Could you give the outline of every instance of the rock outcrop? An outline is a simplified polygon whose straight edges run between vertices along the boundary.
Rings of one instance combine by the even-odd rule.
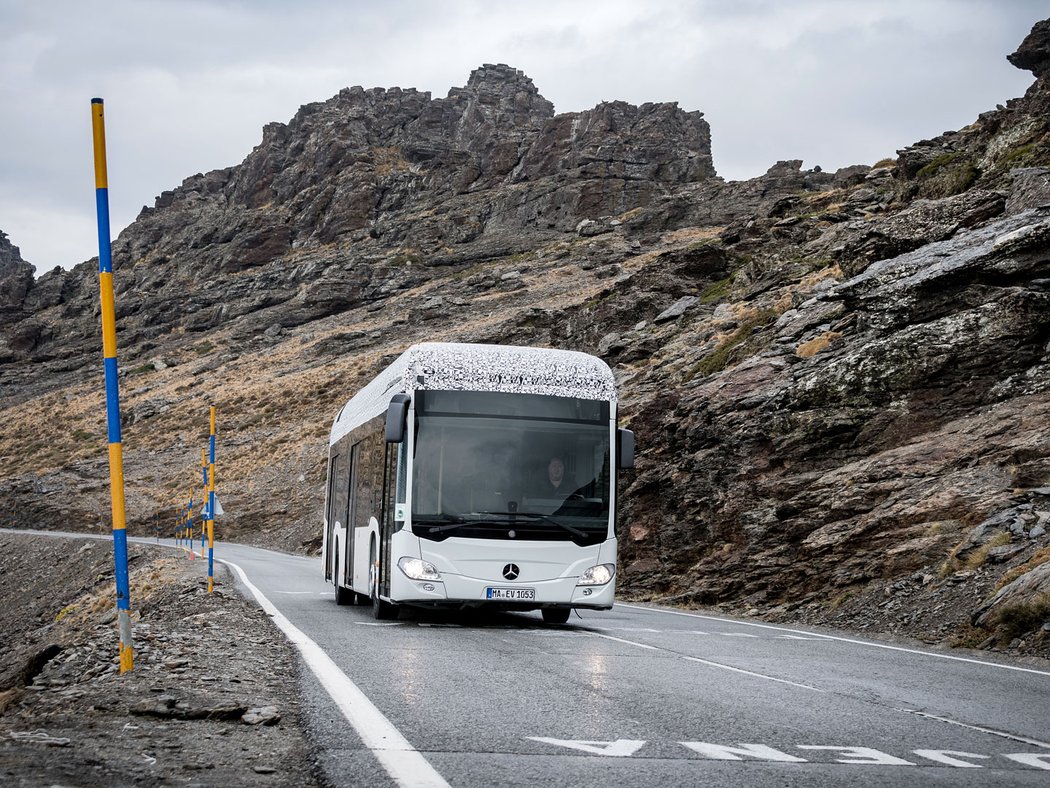
[[[621,414],[639,437],[639,468],[625,476],[622,492],[620,589],[635,597],[713,606],[786,620],[840,623],[963,643],[1050,649],[1046,634],[996,640],[1004,606],[1033,605],[1046,559],[1050,476],[1050,124],[1045,22],[1010,59],[1038,76],[1026,95],[982,115],[965,129],[902,148],[895,158],[827,173],[780,161],[758,179],[727,183],[715,175],[706,120],[673,104],[604,103],[586,112],[557,115],[528,78],[508,66],[484,66],[442,100],[414,90],[349,88],[326,102],[304,106],[288,124],[271,124],[241,166],[194,176],[161,197],[114,244],[131,527],[142,528],[196,480],[209,403],[219,407],[223,535],[303,550],[318,544],[328,422],[353,390],[409,343],[426,339],[538,344],[596,352],[613,364],[623,395]],[[5,311],[1,435],[5,523],[97,528],[108,501],[99,390],[95,270],[86,264],[11,289]],[[0,265],[5,281],[26,282],[17,262]]]

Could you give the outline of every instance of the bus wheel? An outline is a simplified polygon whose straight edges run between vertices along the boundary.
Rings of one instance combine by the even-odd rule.
[[[571,611],[571,607],[558,607],[556,608],[543,608],[541,611],[544,622],[551,624],[564,624],[568,621]]]
[[[333,578],[335,589],[334,595],[336,604],[341,606],[348,605],[352,603],[353,592],[351,592],[340,585],[338,550],[338,543],[336,540],[335,545],[336,550],[335,557],[335,570]]]
[[[369,583],[369,589],[372,606],[373,617],[377,620],[395,620],[398,616],[398,609],[397,605],[385,602],[379,598],[378,587],[378,561],[376,555],[376,546],[374,540],[371,545],[370,554]]]

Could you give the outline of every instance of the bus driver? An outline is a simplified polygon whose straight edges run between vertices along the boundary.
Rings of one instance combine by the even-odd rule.
[[[540,485],[541,491],[537,496],[544,498],[555,498],[564,499],[576,490],[575,481],[566,475],[564,462],[560,457],[556,456],[549,460],[547,465],[545,482]]]

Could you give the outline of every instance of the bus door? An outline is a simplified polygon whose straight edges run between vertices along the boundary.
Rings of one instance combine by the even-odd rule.
[[[324,563],[325,581],[331,581],[333,577],[332,565],[333,561],[333,553],[335,509],[334,492],[336,486],[335,461],[335,454],[331,455],[328,468],[328,487],[326,499],[325,524],[325,551],[323,559]]]

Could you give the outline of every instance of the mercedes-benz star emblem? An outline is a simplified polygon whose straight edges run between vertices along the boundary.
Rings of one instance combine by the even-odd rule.
[[[502,573],[505,579],[510,580],[514,580],[519,576],[520,572],[519,567],[515,564],[511,563],[506,565],[503,569]]]

